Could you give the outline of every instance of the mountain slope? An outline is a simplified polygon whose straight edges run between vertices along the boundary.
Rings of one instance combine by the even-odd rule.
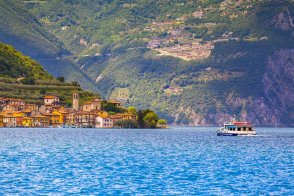
[[[24,55],[11,46],[1,43],[0,44],[0,97],[19,98],[23,99],[29,103],[35,103],[40,104],[43,102],[43,98],[46,93],[51,94],[55,94],[59,96],[64,104],[70,104],[72,101],[72,95],[73,91],[78,92],[81,96],[83,102],[96,96],[95,94],[82,90],[79,86],[69,83],[61,82],[44,70],[42,66],[35,61]]]
[[[63,44],[57,42],[57,40],[44,31],[39,23],[29,14],[24,10],[16,3],[12,1],[1,0],[0,5],[1,13],[0,11],[1,21],[1,26],[0,30],[1,36],[1,41],[5,40],[9,42],[17,47],[22,50],[26,50],[27,54],[31,56],[40,57],[40,58],[49,56],[54,57],[60,53],[67,51],[61,51],[59,47]],[[30,48],[30,51],[25,49]]]
[[[40,65],[36,62],[30,59],[29,57],[25,56],[14,48],[8,45],[6,45],[2,43],[0,43],[0,72],[1,76],[11,77],[15,78],[24,77],[30,77],[35,79],[44,80],[51,80],[54,78],[46,72],[41,65]]]
[[[294,27],[293,23],[294,9],[293,1],[263,0],[220,0],[212,1],[208,0],[194,1],[190,0],[150,1],[124,1],[112,0],[108,1],[94,0],[53,0],[51,1],[23,1],[25,6],[38,20],[46,29],[64,43],[65,48],[71,52],[80,66],[80,71],[96,83],[97,87],[104,97],[110,97],[125,100],[127,104],[134,105],[140,108],[149,107],[154,109],[171,122],[179,124],[202,125],[218,125],[235,114],[240,118],[249,120],[258,125],[273,125],[294,126],[293,91],[291,87],[294,83],[292,75],[294,63],[292,57]]]
[[[45,69],[55,76],[64,76],[69,81],[78,81],[83,86],[89,89],[97,91],[97,88],[91,84],[91,80],[84,74],[79,71],[78,66],[70,57],[70,52],[66,50],[62,43],[52,35],[46,31],[38,21],[30,14],[26,11],[18,1],[0,0],[0,16],[1,20],[0,29],[0,41],[12,45],[25,54],[35,59],[43,65]]]

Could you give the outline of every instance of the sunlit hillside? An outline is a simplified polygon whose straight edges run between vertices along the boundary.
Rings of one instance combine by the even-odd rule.
[[[292,98],[294,91],[287,85],[294,84],[293,77],[293,22],[294,10],[293,1],[263,0],[202,0],[198,1],[186,0],[157,1],[81,0],[50,0],[45,1],[18,1],[23,8],[28,10],[31,16],[52,36],[62,43],[62,47],[69,53],[68,58],[74,62],[79,73],[88,78],[84,84],[97,88],[103,97],[113,97],[124,101],[128,104],[142,108],[149,107],[157,111],[171,122],[179,124],[202,125],[218,125],[235,114],[240,118],[249,120],[258,125],[293,125],[294,112],[293,107],[294,103]],[[60,70],[54,69],[49,72],[55,74]],[[72,78],[70,74],[65,74],[66,77]]]

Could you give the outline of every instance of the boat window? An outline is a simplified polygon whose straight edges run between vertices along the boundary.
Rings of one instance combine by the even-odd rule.
[[[249,130],[250,131],[253,129],[250,127]]]
[[[244,127],[243,130],[246,131],[246,127]]]
[[[241,131],[241,128],[238,128],[238,131]]]

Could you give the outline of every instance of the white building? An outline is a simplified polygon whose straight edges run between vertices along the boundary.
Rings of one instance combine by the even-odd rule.
[[[44,104],[47,105],[51,105],[55,106],[59,105],[60,100],[59,97],[51,95],[47,96],[45,96],[44,99]]]
[[[114,123],[113,119],[112,119],[108,117],[104,118],[100,116],[98,116],[97,118],[96,116],[95,123],[95,127],[98,128],[113,128],[114,124]]]

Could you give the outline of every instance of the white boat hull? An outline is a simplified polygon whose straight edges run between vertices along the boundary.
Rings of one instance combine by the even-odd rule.
[[[223,129],[219,129],[217,132],[217,135],[220,136],[239,136],[252,135],[256,135],[256,131],[252,130],[253,131],[232,131]]]

